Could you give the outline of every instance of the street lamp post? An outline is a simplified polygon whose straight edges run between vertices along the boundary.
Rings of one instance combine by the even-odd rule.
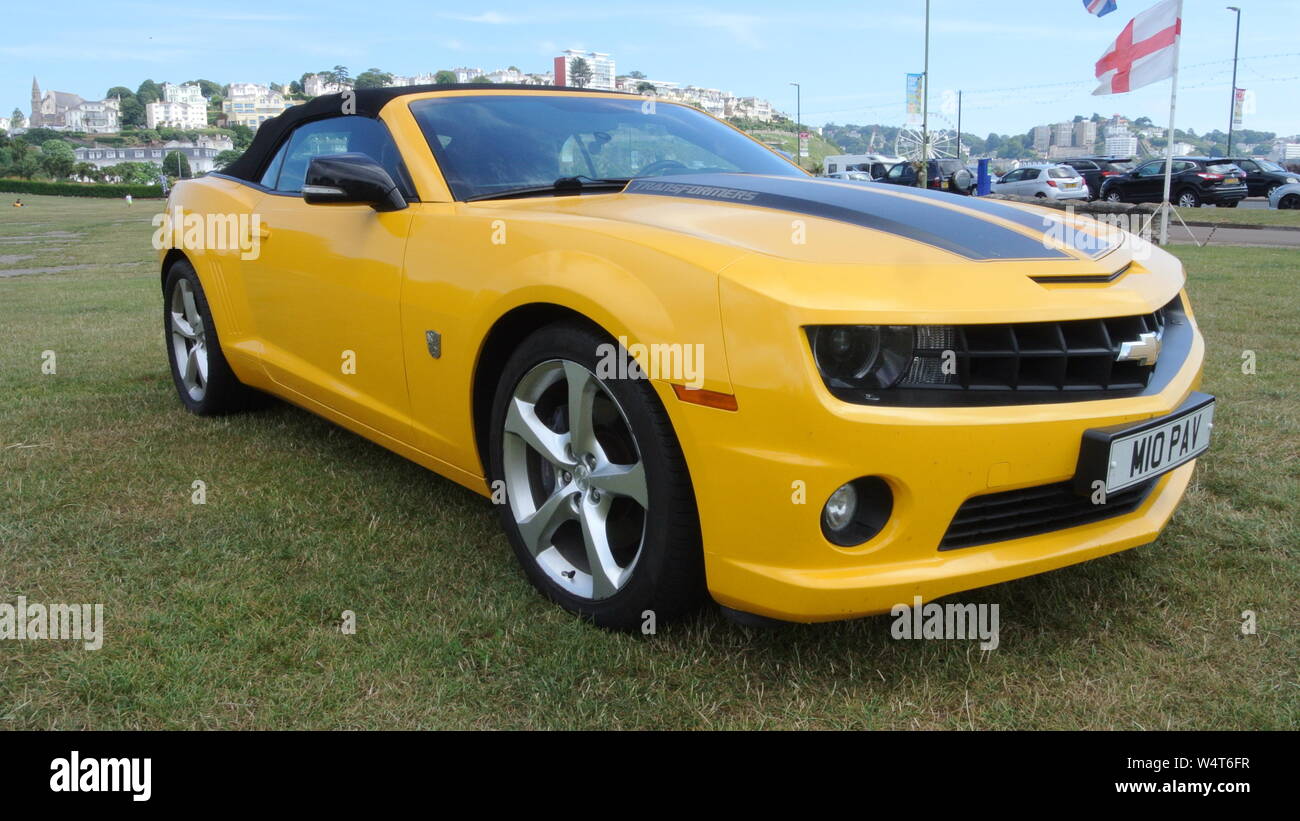
[[[803,168],[801,148],[801,87],[800,83],[794,82],[789,83],[796,88],[796,111],[795,134],[796,138],[795,143],[795,155],[796,161],[801,168]]]
[[[928,129],[928,92],[929,84],[928,67],[930,20],[930,0],[925,1],[925,28],[924,61],[922,79],[922,155],[917,177],[917,186],[925,189],[928,184],[928,162],[930,158],[930,143]]]
[[[1227,7],[1227,10],[1233,11],[1236,16],[1236,32],[1234,42],[1234,52],[1229,125],[1227,145],[1227,155],[1232,156],[1233,129],[1236,111],[1237,79],[1237,68],[1239,44],[1241,10],[1237,7]]]

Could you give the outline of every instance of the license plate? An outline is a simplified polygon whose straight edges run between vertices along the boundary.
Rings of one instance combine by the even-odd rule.
[[[1065,183],[1063,188],[1070,189],[1075,189],[1079,187],[1079,183]]]
[[[1227,177],[1223,180],[1225,185],[1234,185],[1238,184],[1238,178],[1234,177]]]
[[[1103,481],[1108,494],[1128,488],[1170,471],[1198,457],[1208,449],[1213,425],[1214,397],[1196,392],[1173,413],[1132,425],[1085,431],[1075,481],[1075,490],[1089,496],[1095,491],[1094,482]]]

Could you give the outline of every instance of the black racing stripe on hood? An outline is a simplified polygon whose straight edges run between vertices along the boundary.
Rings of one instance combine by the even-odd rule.
[[[904,237],[974,260],[1035,259],[1070,259],[1069,255],[1046,246],[1043,241],[989,221],[974,214],[907,197],[893,195],[871,187],[827,182],[810,178],[731,174],[701,174],[632,180],[624,192],[746,204],[839,221]],[[963,205],[966,198],[939,194],[952,199],[950,204]],[[1040,218],[1034,227],[1041,232],[1045,227]]]

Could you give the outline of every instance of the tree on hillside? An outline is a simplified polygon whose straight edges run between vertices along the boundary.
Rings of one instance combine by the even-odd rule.
[[[151,102],[159,101],[162,97],[161,87],[151,79],[147,79],[140,84],[135,96],[142,104],[146,105]]]
[[[188,159],[182,152],[174,150],[165,155],[163,162],[163,169],[166,174],[183,179],[188,178],[193,176]]]
[[[386,87],[393,79],[393,75],[380,69],[373,67],[357,75],[354,86],[356,89],[371,88],[379,88]]]
[[[569,87],[586,88],[592,79],[592,70],[585,58],[577,57],[570,64],[568,73]]]
[[[145,185],[156,184],[163,170],[157,164],[142,162],[126,162],[106,167],[102,170],[105,179],[127,184]]]
[[[653,83],[645,81],[641,81],[637,83],[636,89],[638,92],[643,94],[648,93],[652,93],[656,91],[656,87]]]
[[[642,80],[646,79],[646,75],[642,72],[638,70],[630,72],[627,76],[633,79]]]
[[[123,86],[115,86],[107,90],[105,95],[105,99],[109,99],[116,98],[122,100],[129,98],[135,99],[135,93],[128,88]]]
[[[442,85],[449,85],[457,83],[456,76],[452,71],[446,70],[441,70],[435,73],[435,83]]]
[[[228,130],[232,132],[232,138],[235,148],[242,152],[252,142],[253,136],[253,131],[247,126],[238,124],[230,126]]]
[[[93,163],[85,162],[80,162],[75,165],[72,171],[72,175],[76,178],[93,182],[98,182],[102,180],[102,175],[99,170]]]
[[[222,170],[230,164],[237,160],[242,155],[242,151],[232,150],[226,150],[217,154],[214,160],[214,166],[216,170]]]
[[[52,139],[42,143],[41,150],[40,165],[54,180],[66,179],[71,173],[76,164],[75,154],[71,146],[66,141],[59,139]]]
[[[11,127],[15,129],[26,127],[26,118],[21,109],[15,108],[11,116]]]
[[[470,82],[477,84],[490,84],[493,82],[487,76],[479,74],[472,78]]]
[[[344,85],[352,83],[348,67],[341,65],[336,65],[330,70],[320,72],[323,82],[339,85]]]
[[[120,122],[123,127],[143,127],[146,123],[146,109],[137,97],[133,96],[120,101]]]
[[[191,84],[196,84],[200,86],[202,96],[206,97],[221,96],[222,92],[222,86],[212,81],[203,79],[197,79],[188,82]]]

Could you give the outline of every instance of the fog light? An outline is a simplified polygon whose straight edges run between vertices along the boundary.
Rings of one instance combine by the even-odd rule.
[[[823,508],[821,519],[821,527],[824,537],[833,544],[843,547],[853,547],[871,540],[884,528],[892,514],[893,504],[893,493],[888,483],[880,477],[869,476],[858,478],[839,487],[828,499]]]
[[[852,483],[846,483],[837,489],[829,498],[823,509],[823,521],[827,529],[834,532],[841,532],[853,522],[857,509],[857,493]]]

